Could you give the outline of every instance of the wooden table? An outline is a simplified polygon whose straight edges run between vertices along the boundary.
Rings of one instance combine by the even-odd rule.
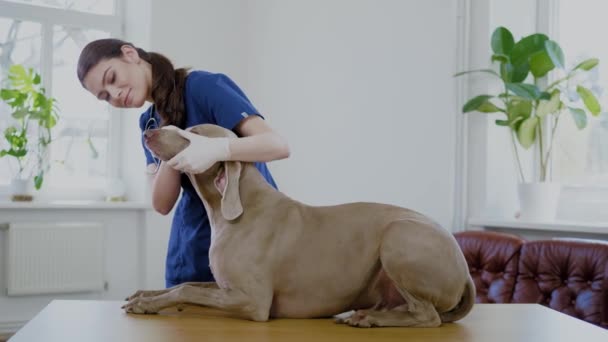
[[[264,323],[253,322],[226,317],[223,313],[207,309],[188,307],[182,314],[173,311],[155,315],[138,315],[126,314],[119,308],[124,302],[112,301],[74,301],[56,300],[51,303],[11,338],[11,342],[33,341],[64,342],[74,341],[83,342],[109,342],[128,341],[133,342],[180,341],[248,341],[347,341],[351,342],[364,341],[516,341],[573,341],[577,342],[608,341],[608,331],[585,322],[536,304],[478,304],[468,316],[459,322],[446,324],[439,328],[376,328],[366,329],[334,324],[331,319],[279,319]]]

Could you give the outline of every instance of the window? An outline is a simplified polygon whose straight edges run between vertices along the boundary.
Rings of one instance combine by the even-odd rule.
[[[11,2],[27,4],[31,4],[40,6],[63,9],[77,11],[81,11],[99,14],[111,15],[114,11],[114,0],[80,0],[76,1],[72,0],[68,1],[64,0],[8,0]]]
[[[602,107],[602,112],[598,117],[594,117],[589,120],[586,129],[578,130],[569,113],[565,112],[561,115],[555,142],[555,149],[553,157],[553,179],[567,184],[597,187],[608,186],[608,101],[606,92],[602,87],[608,86],[608,45],[604,43],[607,25],[603,14],[608,10],[608,3],[595,0],[560,0],[557,22],[557,32],[551,36],[556,36],[564,51],[566,64],[571,67],[586,58],[594,57],[598,58],[600,62],[588,80],[588,86],[594,92]]]
[[[53,132],[53,142],[50,146],[50,154],[51,171],[46,175],[44,188],[80,188],[84,186],[102,188],[107,175],[117,166],[111,165],[107,153],[111,128],[111,119],[115,113],[108,105],[97,100],[82,88],[76,76],[76,64],[81,49],[89,42],[96,39],[113,36],[121,36],[121,19],[118,9],[121,2],[117,0],[89,0],[79,1],[45,0],[0,0],[0,78],[4,78],[10,65],[21,64],[36,69],[41,75],[48,94],[56,98],[58,102],[60,118]],[[9,183],[13,173],[10,158],[1,158],[0,163],[0,185]],[[0,130],[4,131],[11,119],[7,107],[0,104]]]

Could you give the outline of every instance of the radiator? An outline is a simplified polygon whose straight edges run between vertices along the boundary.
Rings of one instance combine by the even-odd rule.
[[[64,223],[21,222],[8,224],[6,267],[7,292],[8,296],[36,294],[102,291],[104,287],[104,231],[102,223]]]

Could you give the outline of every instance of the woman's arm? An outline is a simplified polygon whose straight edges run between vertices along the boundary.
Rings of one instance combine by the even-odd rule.
[[[152,194],[152,206],[157,212],[163,215],[170,213],[178,198],[180,193],[181,184],[180,183],[180,172],[168,166],[165,162],[161,162],[158,172],[151,178]],[[147,168],[154,170],[157,166],[151,163]]]
[[[188,155],[185,162],[177,159],[185,152],[183,151],[167,163],[161,163],[160,169],[154,179],[152,186],[152,204],[155,210],[164,215],[170,212],[178,198],[180,189],[180,170],[187,172],[197,171],[202,172],[218,160],[235,160],[249,162],[265,162],[289,157],[289,147],[286,140],[270,128],[263,119],[257,116],[250,116],[238,124],[235,130],[241,137],[236,139],[216,138],[208,138],[198,137],[204,141],[194,141],[195,137],[192,133],[181,131],[188,139],[188,134],[192,136],[190,143]],[[216,159],[207,155],[210,145],[225,151],[231,157],[228,159]],[[193,167],[189,165],[201,160],[205,161],[205,167]],[[225,139],[219,144],[210,144],[211,139]],[[185,167],[179,167],[182,162]],[[167,130],[171,127],[163,127]],[[178,129],[174,127],[170,129]]]
[[[290,150],[287,141],[277,133],[260,117],[253,115],[240,122],[234,130],[242,137],[238,139],[230,139],[229,150],[230,148],[230,160],[235,160],[249,162],[265,162],[287,158],[290,154]]]

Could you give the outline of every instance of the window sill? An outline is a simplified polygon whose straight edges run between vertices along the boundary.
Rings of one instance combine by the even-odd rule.
[[[152,209],[150,204],[142,202],[114,202],[92,201],[80,201],[44,201],[20,202],[0,201],[0,210],[5,209],[79,209],[88,210],[92,209],[99,210],[147,210]]]
[[[516,219],[500,218],[490,218],[474,217],[467,220],[467,225],[477,227],[507,228],[511,229],[532,230],[551,231],[568,232],[585,233],[604,234],[608,235],[608,222],[589,222],[573,221],[559,220],[542,222],[536,221],[528,221]]]

